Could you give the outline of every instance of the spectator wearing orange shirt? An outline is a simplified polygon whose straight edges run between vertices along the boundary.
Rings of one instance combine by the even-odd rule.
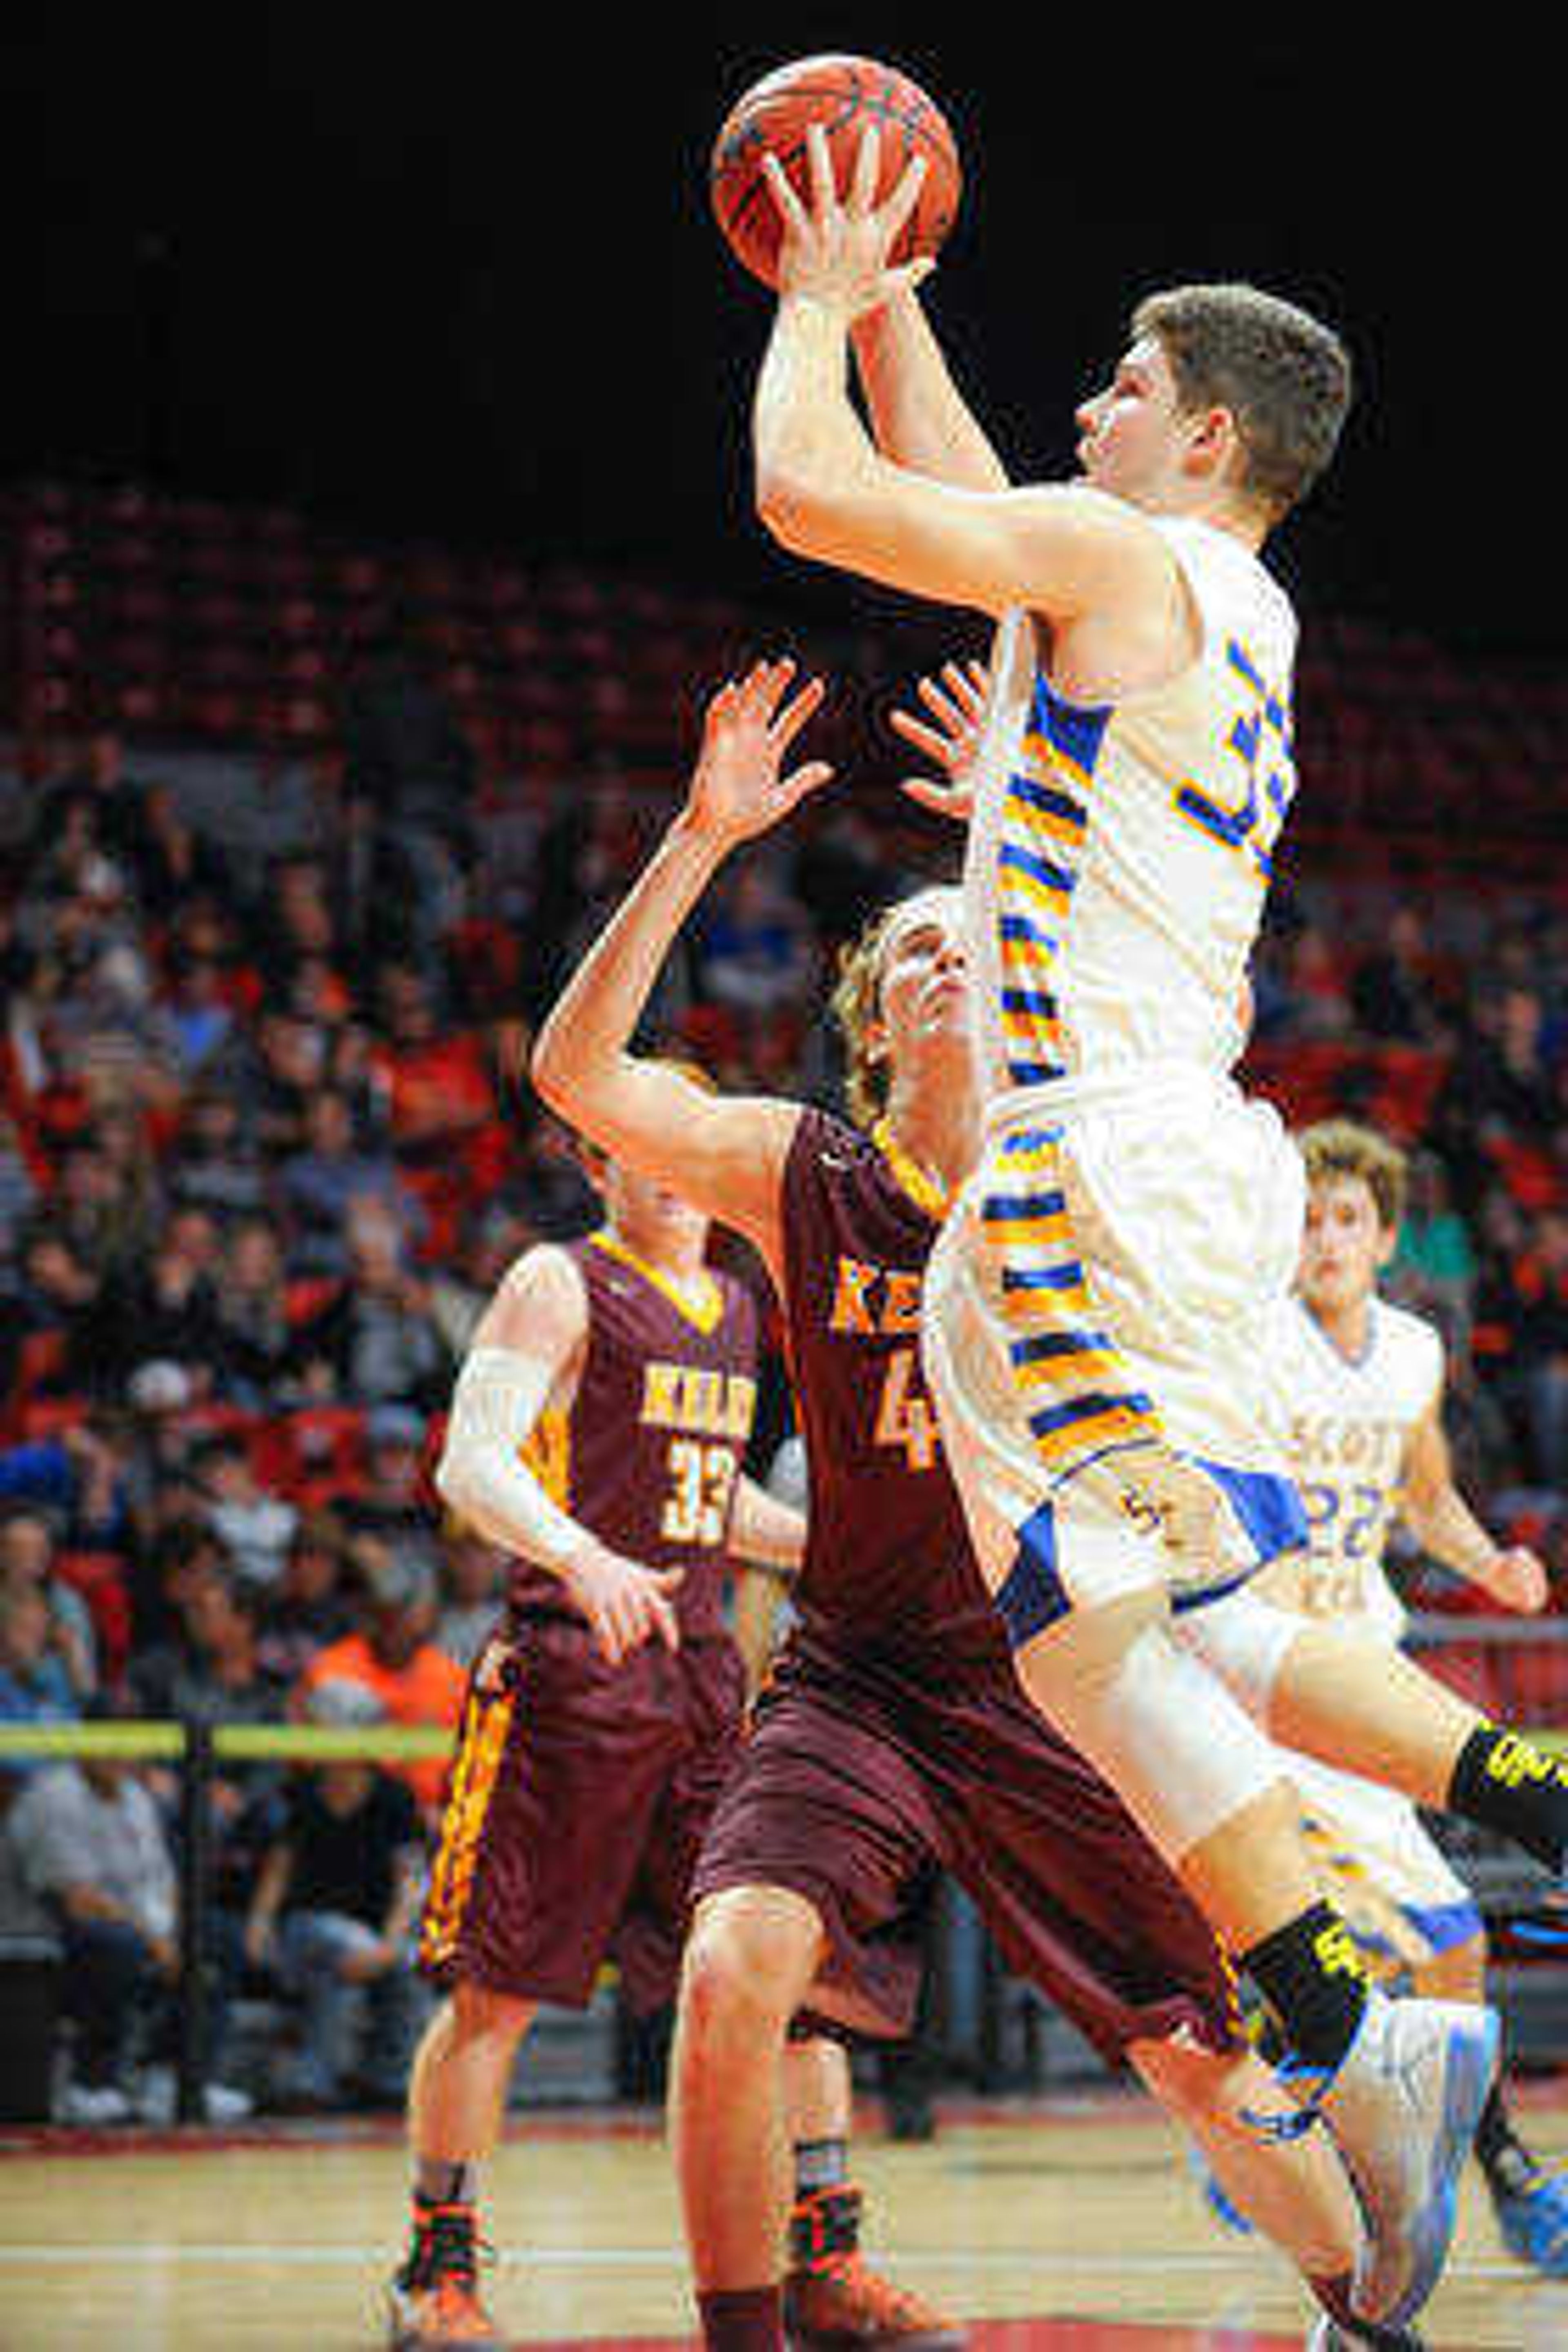
[[[362,1538],[355,1548],[365,1582],[363,1628],[317,1652],[296,1686],[296,1712],[308,1714],[310,1691],[325,1682],[354,1684],[373,1693],[387,1721],[391,1725],[456,1727],[467,1688],[465,1672],[433,1640],[438,1604],[437,1580],[426,1561],[399,1555],[374,1538]],[[427,1816],[434,1820],[443,1795],[447,1762],[440,1758],[399,1767],[399,1773]]]

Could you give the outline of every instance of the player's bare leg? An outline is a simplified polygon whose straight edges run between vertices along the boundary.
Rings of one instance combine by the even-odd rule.
[[[1235,2210],[1289,2255],[1324,2315],[1347,2331],[1342,2340],[1352,2343],[1354,2277],[1364,2251],[1365,2234],[1348,2176],[1325,2135],[1311,2134],[1289,2143],[1262,2145],[1251,2118],[1278,2102],[1278,2088],[1267,2066],[1250,2047],[1218,2054],[1175,2038],[1133,2044],[1127,2054],[1147,2085],[1196,2144]],[[1414,2347],[1416,2339],[1391,2332],[1384,2342]]]
[[[1294,2087],[1307,2113],[1328,2123],[1363,2201],[1371,2238],[1355,2288],[1359,2316],[1397,2326],[1413,2318],[1436,2282],[1456,2221],[1456,2181],[1496,2067],[1497,2021],[1489,2012],[1445,2003],[1389,2003],[1371,1990],[1346,1927],[1326,1902],[1300,1832],[1299,1808],[1276,1757],[1229,1692],[1170,1639],[1163,1596],[1145,1589],[1064,1617],[1016,1651],[1017,1669],[1027,1693],[1111,1782],[1283,2021],[1295,2054]]]
[[[1334,1625],[1307,1622],[1284,1656],[1270,1693],[1268,1728],[1277,1741],[1405,1794],[1425,1806],[1445,1808],[1456,1766],[1469,1737],[1486,1723],[1477,1710],[1398,1652]]]
[[[499,2352],[504,2342],[479,2295],[480,2251],[477,2227],[478,2172],[499,2139],[516,2053],[535,2015],[535,2003],[460,1982],[426,2026],[413,2063],[408,2103],[408,2135],[415,2171],[409,2252],[389,2292],[390,2342],[395,2352]]]
[[[842,2341],[899,2348],[899,2352],[944,2352],[963,2343],[963,2332],[867,2267],[858,2253],[859,2192],[842,2176],[811,2188],[792,2174],[791,2150],[844,2146],[849,2128],[849,2078],[842,2053],[819,2042],[790,2042],[791,2021],[807,1996],[824,1951],[824,1932],[815,1906],[793,1890],[761,1886],[729,1889],[700,1904],[688,1944],[671,2067],[671,2133],[705,2343],[721,2352],[777,2352],[787,2337],[799,2352]],[[781,2282],[781,2252],[787,2229],[790,2267]]]
[[[1568,1772],[1559,1759],[1524,1736],[1498,1726],[1405,1655],[1347,1627],[1302,1621],[1244,1592],[1193,1613],[1182,1633],[1275,1741],[1396,1791],[1432,1810],[1448,1811],[1511,1840],[1561,1877],[1568,1862]]]
[[[1239,1650],[1225,1632],[1225,1622],[1251,1603],[1220,1603],[1218,1644],[1203,1631],[1201,1612],[1195,1633],[1222,1672],[1239,1660],[1236,1688],[1277,1741],[1398,1791],[1431,1810],[1451,1811],[1518,1842],[1535,1859],[1562,1874],[1568,1843],[1568,1784],[1556,1759],[1528,1738],[1500,1728],[1410,1659],[1350,1627],[1296,1621],[1270,1671],[1270,1638],[1251,1644],[1244,1630]],[[1550,2276],[1568,2276],[1568,2186],[1537,2162],[1512,2127],[1500,2090],[1494,2084],[1478,2123],[1475,2148],[1505,2242],[1513,2252]],[[1415,1990],[1428,1999],[1484,2002],[1484,1948],[1473,1939],[1424,1962],[1415,1974]]]

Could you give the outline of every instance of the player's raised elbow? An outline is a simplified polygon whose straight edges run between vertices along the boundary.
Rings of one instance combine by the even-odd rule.
[[[551,1110],[569,1120],[581,1097],[582,1058],[573,1048],[563,1027],[548,1018],[535,1039],[530,1056],[530,1079],[536,1093]]]
[[[768,533],[782,546],[793,553],[809,556],[824,553],[834,508],[820,485],[806,471],[783,461],[759,460],[755,472],[755,505],[758,518]]]
[[[446,1442],[432,1472],[432,1482],[439,1497],[450,1511],[460,1517],[468,1517],[472,1499],[469,1483],[465,1475],[465,1458],[461,1444],[454,1443],[452,1432],[449,1425]]]

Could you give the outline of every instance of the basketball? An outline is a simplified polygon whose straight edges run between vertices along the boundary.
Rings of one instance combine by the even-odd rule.
[[[961,194],[962,176],[956,144],[948,122],[931,98],[899,68],[853,55],[826,54],[800,59],[774,70],[746,91],[732,108],[717,136],[710,161],[710,190],[715,216],[731,248],[746,268],[770,287],[775,285],[780,222],[762,164],[764,152],[773,152],[803,198],[809,195],[806,132],[814,122],[826,126],[838,188],[846,188],[864,130],[874,123],[881,135],[878,202],[887,198],[914,155],[923,155],[929,167],[917,206],[889,256],[895,265],[937,251],[952,225]]]

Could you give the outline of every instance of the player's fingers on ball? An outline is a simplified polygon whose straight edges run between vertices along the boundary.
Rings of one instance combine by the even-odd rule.
[[[878,127],[874,121],[867,123],[862,131],[857,147],[849,200],[849,210],[862,216],[875,208],[880,167],[880,145]]]
[[[786,226],[798,232],[808,226],[808,215],[779,159],[770,152],[764,152],[762,160],[762,169],[765,183],[775,207]]]
[[[884,209],[889,229],[896,234],[907,222],[917,205],[928,170],[927,161],[922,154],[918,153],[912,157],[899,179]],[[911,267],[911,276],[927,274],[931,264],[927,260]]]
[[[759,677],[759,698],[770,712],[775,712],[795,675],[795,665],[792,657],[783,656],[763,666]]]
[[[820,122],[815,122],[807,127],[806,139],[813,209],[819,215],[837,207],[837,191],[834,162],[826,126]]]

